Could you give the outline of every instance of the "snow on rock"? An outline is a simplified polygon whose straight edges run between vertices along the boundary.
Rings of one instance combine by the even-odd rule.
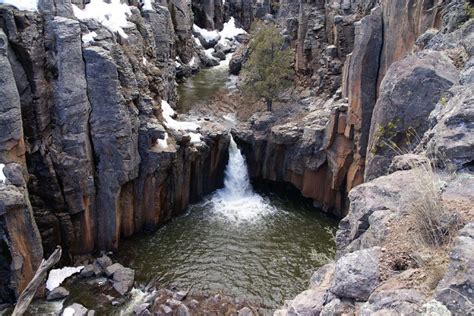
[[[67,278],[71,276],[76,273],[78,273],[85,267],[83,266],[80,266],[76,267],[64,267],[60,269],[52,269],[49,274],[49,276],[46,283],[46,288],[50,291],[51,291],[61,285],[62,282]]]
[[[162,110],[162,114],[164,121],[164,123],[166,127],[174,130],[191,131],[195,131],[201,127],[196,123],[192,122],[181,121],[177,121],[171,117],[175,114],[175,112],[171,107],[168,102],[162,100],[161,106]]]
[[[190,132],[189,134],[191,138],[190,141],[192,143],[197,143],[201,142],[201,140],[202,134],[200,133],[196,133]]]
[[[189,62],[188,65],[188,66],[193,67],[196,63],[196,59],[194,55]]]
[[[206,30],[201,28],[195,24],[193,24],[193,31],[199,34],[207,42],[218,41],[220,36],[218,31],[215,30],[211,31]]]
[[[38,1],[36,0],[0,0],[0,4],[6,4],[11,5],[15,7],[20,10],[33,11],[38,11],[37,7]]]
[[[127,16],[131,16],[131,10],[129,6],[120,2],[120,0],[113,0],[109,3],[107,3],[102,0],[91,0],[91,2],[87,4],[83,10],[73,4],[73,11],[75,16],[80,20],[92,19],[97,21],[112,32],[116,32],[124,38],[128,37],[124,31],[123,28],[128,25]]]
[[[223,44],[225,44],[227,40],[230,40],[234,38],[238,35],[247,33],[244,29],[236,27],[234,17],[231,17],[228,22],[225,23],[221,32],[219,32],[220,39],[219,42]]]
[[[143,2],[142,11],[154,11],[152,4],[152,0],[144,0]]]
[[[82,41],[85,45],[86,44],[90,42],[93,42],[95,38],[97,35],[97,33],[95,32],[89,32],[91,33],[84,34],[82,37]]]
[[[157,143],[160,147],[164,149],[168,148],[168,142],[167,144],[168,137],[168,133],[165,132],[165,136],[164,139],[157,139]]]
[[[5,166],[5,164],[1,163],[0,164],[0,183],[6,183],[6,177],[3,172],[3,170]]]

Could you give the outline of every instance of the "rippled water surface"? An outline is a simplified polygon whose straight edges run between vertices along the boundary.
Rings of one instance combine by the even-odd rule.
[[[164,285],[175,284],[179,288],[213,293],[218,292],[246,299],[272,307],[278,307],[284,300],[290,298],[307,287],[309,278],[313,270],[322,263],[321,257],[332,256],[334,244],[332,237],[336,225],[335,221],[317,212],[310,204],[288,198],[279,194],[259,193],[272,210],[257,217],[239,220],[224,215],[214,210],[210,201],[191,207],[188,213],[175,219],[152,235],[135,237],[124,242],[118,254],[117,260],[136,269],[137,279],[145,283],[157,274],[159,283]]]

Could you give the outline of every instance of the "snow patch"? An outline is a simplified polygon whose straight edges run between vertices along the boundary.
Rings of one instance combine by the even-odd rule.
[[[3,170],[5,166],[5,164],[1,163],[0,164],[0,183],[6,183],[6,177],[3,172]]]
[[[76,311],[72,308],[70,307],[66,307],[68,308],[65,308],[62,314],[62,316],[74,316],[75,312]]]
[[[94,41],[96,36],[97,36],[97,33],[95,32],[89,32],[91,33],[84,34],[82,37],[82,41],[85,45],[86,44],[90,42],[92,42]]]
[[[206,30],[199,27],[195,24],[193,24],[193,31],[200,34],[207,42],[210,42],[214,40],[217,41],[219,38],[219,32],[215,30],[211,31]]]
[[[201,140],[202,134],[200,133],[196,133],[190,132],[189,134],[191,138],[190,141],[192,143],[197,143],[201,142]]]
[[[152,0],[144,0],[143,2],[142,11],[154,11],[152,4]]]
[[[164,149],[168,148],[168,144],[167,141],[168,137],[168,133],[165,132],[165,136],[164,139],[157,139],[157,143],[160,147]]]
[[[225,23],[221,32],[219,32],[220,37],[219,43],[225,44],[227,40],[230,40],[241,34],[247,34],[247,33],[244,29],[236,27],[234,17],[231,17],[228,22]]]
[[[194,36],[192,36],[197,46],[198,47],[202,47],[202,45],[199,39],[193,35]]]
[[[91,0],[91,2],[85,6],[84,10],[82,10],[74,4],[72,5],[74,14],[79,20],[83,20],[92,19],[97,21],[112,32],[117,32],[122,38],[128,38],[123,29],[128,25],[127,16],[132,16],[131,11],[129,6],[120,2],[120,0],[113,0],[109,3],[107,3],[102,0]]]
[[[195,59],[194,55],[188,64],[188,66],[193,67],[196,63],[196,57]]]
[[[51,291],[61,285],[62,282],[67,278],[71,276],[76,273],[78,273],[85,267],[83,266],[80,266],[76,267],[64,267],[60,269],[54,269],[50,271],[48,279],[46,283],[46,288],[50,291]]]
[[[143,65],[146,66],[147,65],[147,61],[145,57],[143,57],[142,60]]]
[[[8,4],[13,6],[20,10],[31,11],[36,11],[38,10],[37,6],[38,2],[37,0],[0,0],[0,4]]]
[[[181,121],[177,121],[171,117],[175,114],[175,112],[171,107],[167,101],[163,100],[162,101],[161,106],[162,110],[162,114],[164,121],[165,126],[168,128],[175,130],[191,131],[195,131],[201,127],[196,123],[192,122]]]

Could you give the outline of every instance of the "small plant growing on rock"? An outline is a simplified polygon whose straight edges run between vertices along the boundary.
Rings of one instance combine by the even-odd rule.
[[[256,23],[252,33],[252,38],[250,42],[250,53],[248,62],[244,66],[245,83],[243,87],[245,93],[249,96],[265,100],[268,112],[272,110],[272,103],[278,96],[282,92],[292,84],[289,79],[293,73],[291,65],[293,60],[293,54],[291,48],[284,48],[284,38],[273,24],[267,23]]]

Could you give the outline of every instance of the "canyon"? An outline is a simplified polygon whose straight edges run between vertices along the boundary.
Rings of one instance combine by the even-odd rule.
[[[277,311],[276,315],[365,314],[391,311],[408,314],[430,309],[455,314],[472,312],[473,250],[474,134],[474,78],[472,2],[467,1],[389,0],[225,0],[202,1],[168,0],[96,2],[112,13],[107,17],[82,0],[39,0],[35,8],[19,8],[0,2],[0,241],[0,303],[13,303],[31,279],[41,261],[60,244],[64,252],[62,264],[72,264],[79,255],[119,250],[122,240],[145,230],[154,230],[224,184],[224,172],[229,156],[230,132],[246,158],[251,179],[291,184],[319,210],[341,219],[336,237],[337,258],[314,273],[309,288]],[[256,18],[274,22],[295,52],[296,86],[273,112],[258,111],[248,119],[232,124],[212,112],[202,116],[173,113],[178,101],[176,78],[187,77],[205,67],[217,66],[230,50],[236,50],[229,63],[230,71],[237,75],[248,57],[248,39],[244,33],[226,42],[211,43],[204,33],[220,31],[230,19],[247,32]],[[408,192],[416,192],[417,176],[412,165],[426,156],[436,157],[443,188],[441,200],[462,218],[445,271],[428,291],[412,285],[413,275],[427,271],[407,264],[402,269],[396,265],[403,251],[391,253],[392,234],[411,207]],[[181,128],[185,122],[199,127]],[[391,265],[388,273],[382,269],[384,264]]]

